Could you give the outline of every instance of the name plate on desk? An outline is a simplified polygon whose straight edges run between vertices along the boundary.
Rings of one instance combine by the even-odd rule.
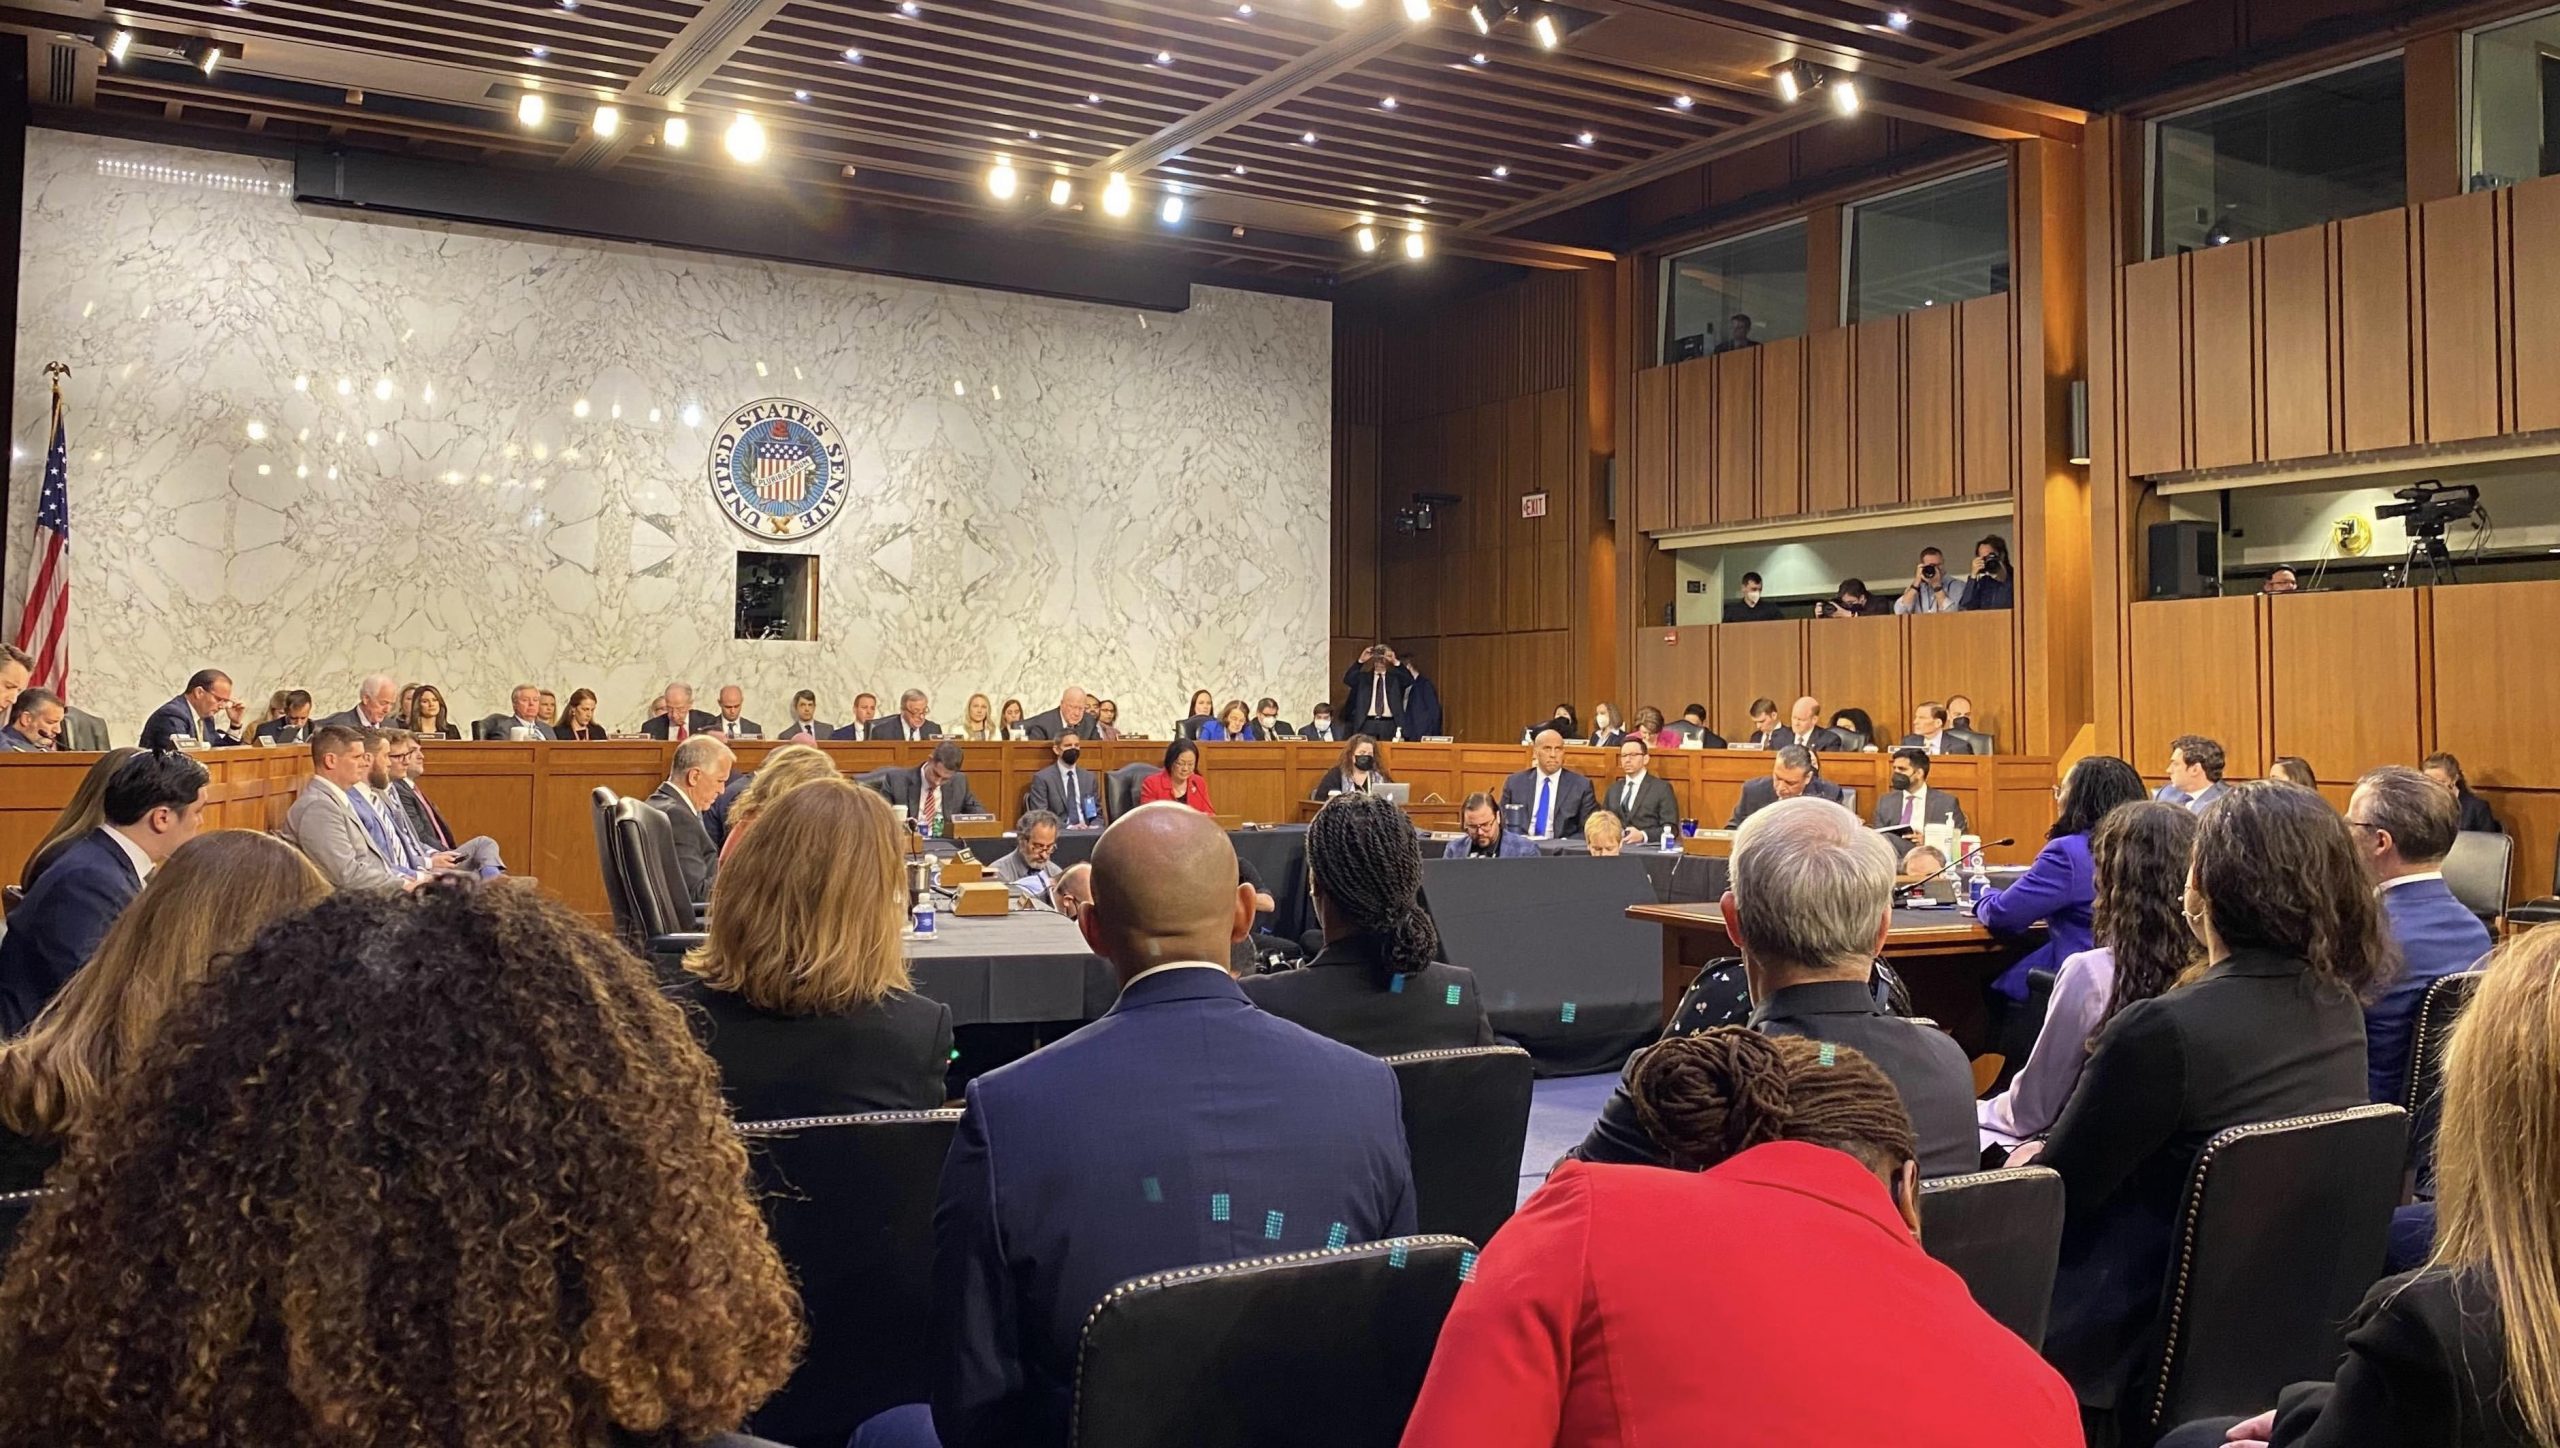
[[[1693,835],[1685,837],[1682,842],[1683,852],[1690,855],[1722,858],[1730,855],[1733,842],[1739,832],[1730,830],[1700,830]]]
[[[953,914],[964,917],[1003,916],[1010,912],[1012,892],[1003,884],[987,881],[959,884],[954,893]]]
[[[948,822],[948,833],[951,838],[966,839],[998,837],[1006,833],[1002,823],[995,815],[954,815]]]

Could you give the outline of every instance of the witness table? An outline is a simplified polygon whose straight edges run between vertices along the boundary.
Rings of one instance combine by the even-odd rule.
[[[951,1007],[954,1026],[1094,1020],[1116,1000],[1118,982],[1109,964],[1090,953],[1076,925],[1049,911],[1020,911],[1001,918],[939,915],[934,939],[907,938],[905,954],[917,992]]]
[[[1276,903],[1269,919],[1257,928],[1294,942],[1316,926],[1308,896],[1305,842],[1308,830],[1302,825],[1230,830],[1227,835],[1240,860],[1251,866]],[[1061,830],[1052,858],[1061,870],[1088,859],[1102,831],[1097,829]],[[1018,841],[1007,834],[961,841],[981,862],[991,864],[1012,851]]]

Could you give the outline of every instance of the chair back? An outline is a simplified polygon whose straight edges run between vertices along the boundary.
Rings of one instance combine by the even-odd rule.
[[[1412,1052],[1385,1058],[1397,1077],[1416,1196],[1418,1230],[1484,1242],[1511,1216],[1517,1203],[1534,1076],[1531,1054],[1515,1045]]]
[[[673,844],[672,826],[655,807],[643,801],[625,798],[613,805],[612,833],[616,866],[622,874],[644,938],[687,933],[698,929]]]
[[[1994,753],[1994,741],[1991,735],[1975,731],[1950,729],[1948,733],[1967,742],[1975,755],[1987,756]]]
[[[2391,1215],[2400,1198],[2408,1119],[2398,1105],[2369,1106],[2228,1128],[2207,1142],[2190,1173],[2172,1242],[2162,1313],[2125,1407],[2129,1442],[2149,1442],[2167,1428],[2202,1417],[2254,1415],[2291,1382],[2329,1379],[2344,1354],[2342,1325],[2383,1269]]]
[[[2507,834],[2462,830],[2441,865],[2446,884],[2461,903],[2491,927],[2493,933],[2506,908],[2511,882],[2514,841]]]
[[[1402,1435],[1448,1310],[1474,1259],[1470,1242],[1434,1235],[1180,1269],[1133,1279],[1110,1290],[1087,1316],[1080,1343],[1070,1442],[1080,1448],[1394,1448]]]
[[[768,1229],[801,1294],[809,1335],[803,1358],[785,1385],[754,1414],[746,1432],[792,1444],[844,1445],[861,1422],[886,1408],[930,1399],[934,1360],[930,1317],[933,1216],[942,1166],[962,1112],[950,1109],[740,1123]]]
[[[1921,1244],[1931,1257],[1957,1272],[1982,1310],[2040,1351],[2048,1322],[2063,1224],[2064,1192],[2060,1174],[2046,1168],[2028,1167],[1974,1173],[1925,1181],[1920,1190]]]
[[[885,766],[864,772],[851,778],[853,783],[870,789],[884,798],[888,796],[888,781],[900,771],[894,766]]]
[[[2449,974],[2428,984],[2412,1028],[2403,1104],[2409,1119],[2409,1167],[2423,1193],[2432,1189],[2434,1143],[2441,1115],[2442,1074],[2446,1048],[2459,1017],[2471,1001],[2484,974],[2480,971]]]
[[[1159,765],[1137,762],[1115,768],[1103,778],[1104,806],[1106,818],[1115,819],[1138,805],[1140,792],[1146,779],[1163,771]]]
[[[13,911],[24,901],[26,890],[17,884],[0,887],[0,909]]]
[[[626,875],[619,865],[614,830],[614,813],[620,798],[610,787],[598,786],[590,791],[591,817],[600,874],[617,936],[635,949],[645,950],[648,934],[644,927]]]
[[[0,1265],[5,1265],[7,1257],[21,1231],[38,1204],[52,1194],[50,1189],[39,1189],[0,1194]]]

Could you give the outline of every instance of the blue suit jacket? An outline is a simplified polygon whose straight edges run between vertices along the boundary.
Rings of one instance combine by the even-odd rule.
[[[2038,969],[2058,972],[2068,956],[2093,948],[2094,867],[2086,835],[2072,834],[2047,842],[2026,873],[2007,887],[1990,892],[1976,912],[1978,919],[1995,934],[2017,934],[2041,920],[2049,927],[2045,941],[1996,979],[1993,987],[2013,999],[2025,999],[2027,972]]]
[[[2403,969],[2364,1011],[2370,1100],[2385,1103],[2401,1103],[2416,1016],[2428,987],[2436,978],[2470,969],[2492,946],[2483,923],[2455,897],[2444,880],[2422,880],[2380,891],[2379,901],[2385,925],[2403,957]]]
[[[18,1035],[91,956],[111,924],[141,890],[141,880],[126,852],[100,829],[67,847],[42,873],[17,908],[9,912],[5,937],[0,939],[0,1036]]]
[[[234,746],[242,743],[239,738],[223,730],[217,721],[210,725],[196,717],[183,694],[163,704],[148,717],[140,735],[139,744],[148,751],[167,748],[172,737],[180,735],[193,736],[205,747]]]
[[[1355,1244],[1413,1231],[1415,1206],[1396,1081],[1384,1063],[1257,1009],[1223,969],[1172,969],[1131,984],[1100,1021],[968,1085],[965,1114],[943,1173],[936,1216],[935,1303],[940,1352],[932,1414],[944,1448],[1066,1444],[1079,1337],[1088,1312],[1113,1285],[1156,1270],[1323,1247],[1333,1235]]]
[[[1540,852],[1535,841],[1506,827],[1497,836],[1497,858],[1537,858]],[[1450,841],[1444,851],[1443,859],[1460,859],[1468,857],[1470,840],[1463,835]]]

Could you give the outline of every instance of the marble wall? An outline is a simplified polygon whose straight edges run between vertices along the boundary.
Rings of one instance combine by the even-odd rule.
[[[223,667],[248,696],[301,684],[335,711],[369,670],[440,683],[463,718],[500,710],[514,681],[597,689],[607,723],[628,728],[669,678],[745,685],[749,715],[773,725],[803,685],[841,722],[856,691],[926,687],[946,723],[974,690],[1044,709],[1071,683],[1119,700],[1125,723],[1162,735],[1193,689],[1283,699],[1293,720],[1327,690],[1330,325],[1325,303],[1202,287],[1185,313],[1159,314],[647,248],[297,209],[285,163],[38,130],[28,149],[6,626],[21,605],[44,442],[44,363],[66,361],[75,565],[74,697],[126,740],[195,667]],[[815,540],[758,544],[717,511],[707,476],[713,429],[731,408],[772,395],[816,405],[850,442],[851,501]],[[735,554],[756,547],[818,554],[823,595],[816,642],[733,640]]]

